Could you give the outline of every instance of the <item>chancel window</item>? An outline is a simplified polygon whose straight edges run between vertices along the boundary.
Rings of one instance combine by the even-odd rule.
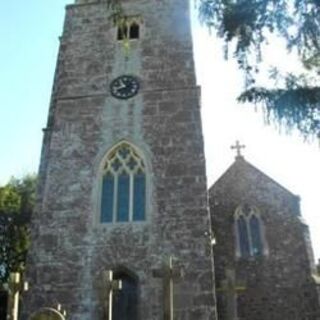
[[[261,255],[263,254],[262,235],[261,230],[261,226],[260,219],[254,214],[250,217],[249,221],[250,225],[251,245],[252,256],[253,255]]]
[[[245,257],[246,256],[250,256],[250,252],[249,235],[247,223],[245,217],[241,216],[236,220],[237,227],[237,231],[239,236],[239,244],[241,255],[241,256]]]
[[[124,272],[115,272],[114,277],[115,280],[121,280],[121,290],[117,290],[114,295],[113,304],[113,315],[112,320],[137,320],[138,312],[138,283],[137,279],[128,274]]]
[[[257,210],[247,205],[244,205],[237,208],[235,215],[235,226],[237,238],[237,255],[241,257],[260,256],[264,254],[263,236],[262,229],[262,222],[259,214]]]
[[[101,222],[106,223],[121,222],[144,221],[146,217],[146,182],[145,165],[143,160],[135,149],[129,144],[124,142],[111,151],[107,157],[103,173],[102,184],[101,207]]]

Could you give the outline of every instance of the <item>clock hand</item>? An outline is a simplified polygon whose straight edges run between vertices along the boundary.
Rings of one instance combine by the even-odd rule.
[[[123,81],[123,80],[118,81],[121,82],[119,84],[121,85],[117,88],[119,89],[127,88],[126,87],[126,86]]]
[[[117,90],[120,90],[126,87],[122,80],[119,80],[118,82],[114,84],[114,88]]]

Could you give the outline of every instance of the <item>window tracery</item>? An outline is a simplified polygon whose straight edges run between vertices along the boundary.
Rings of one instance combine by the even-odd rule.
[[[265,251],[263,237],[262,222],[259,214],[257,210],[249,205],[245,204],[237,208],[235,215],[235,223],[237,238],[237,255],[241,257],[260,256],[264,255]]]
[[[123,142],[111,151],[107,157],[103,172],[101,204],[101,223],[125,222],[140,221],[145,221],[146,201],[146,182],[145,165],[143,159],[138,153],[130,144]]]

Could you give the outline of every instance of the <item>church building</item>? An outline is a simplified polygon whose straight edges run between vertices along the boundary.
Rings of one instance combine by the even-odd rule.
[[[299,199],[246,161],[239,153],[235,162],[208,192],[201,120],[200,91],[196,81],[190,23],[189,0],[118,0],[122,7],[110,6],[108,0],[77,0],[66,7],[66,17],[62,33],[47,124],[44,133],[39,175],[38,201],[32,223],[32,239],[25,277],[29,284],[29,290],[23,294],[22,320],[58,319],[65,320],[319,320],[317,289],[312,277],[313,261],[308,229],[300,216]]]
[[[77,0],[66,7],[66,17],[60,45],[47,126],[44,130],[44,137],[40,168],[39,200],[32,224],[32,243],[27,264],[27,279],[31,287],[24,297],[23,319],[47,319],[44,309],[61,304],[71,320],[159,320],[216,319],[213,258],[211,242],[204,152],[200,112],[200,90],[196,82],[188,0],[121,0],[121,13],[105,0]]]
[[[216,238],[214,249],[218,316],[219,320],[237,319],[242,320],[315,320],[320,319],[319,297],[319,288],[316,283],[316,272],[308,227],[305,223],[300,212],[300,198],[289,191],[245,160],[241,152],[242,146],[237,142],[236,146],[237,154],[235,161],[209,190],[213,232]]]

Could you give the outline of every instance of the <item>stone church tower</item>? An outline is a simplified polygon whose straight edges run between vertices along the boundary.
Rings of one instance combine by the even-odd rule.
[[[238,319],[243,320],[320,320],[319,298],[315,278],[315,268],[308,227],[303,220],[300,213],[300,199],[245,160],[239,153],[235,161],[210,189],[210,206],[212,217],[212,224],[216,242],[214,249],[217,294],[218,320]]]
[[[40,169],[40,180],[38,208],[33,220],[33,235],[27,270],[30,291],[25,295],[23,316],[24,320],[40,308],[62,304],[71,320],[96,320],[109,319],[110,303],[112,295],[112,319],[151,320],[204,320],[215,319],[214,274],[210,238],[210,219],[208,211],[205,163],[200,113],[199,90],[196,84],[188,4],[188,0],[121,0],[125,17],[117,27],[110,18],[112,12],[104,0],[77,0],[66,8],[66,18],[60,46],[47,127],[44,131],[44,139]]]

